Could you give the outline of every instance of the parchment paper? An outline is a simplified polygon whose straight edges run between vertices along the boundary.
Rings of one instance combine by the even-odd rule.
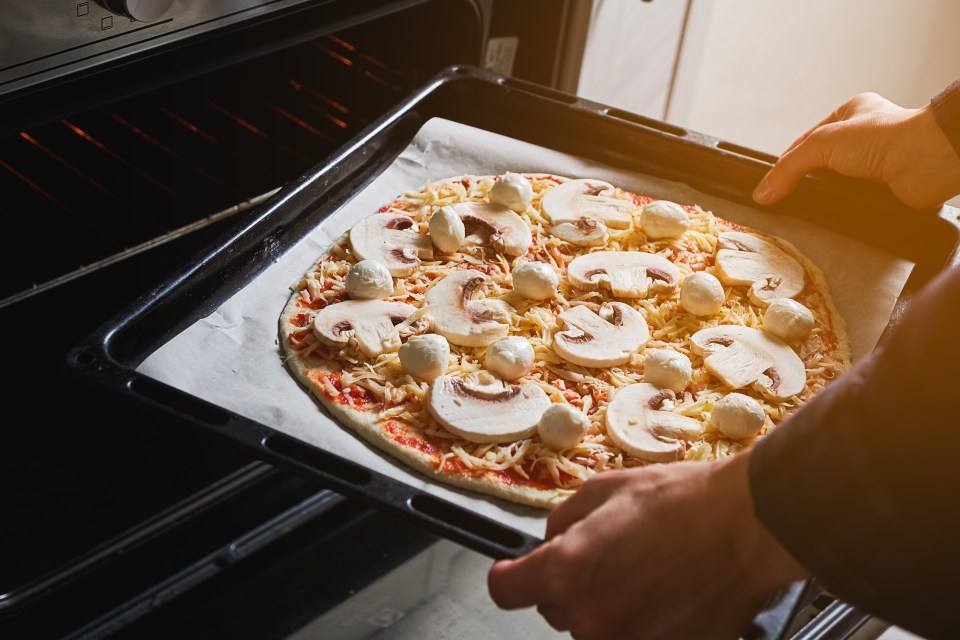
[[[328,218],[210,316],[202,318],[151,355],[137,368],[140,372],[302,440],[530,534],[543,537],[547,512],[451,488],[426,478],[385,456],[331,419],[283,366],[278,341],[278,319],[293,286],[327,247],[355,223],[405,191],[449,176],[499,174],[506,171],[546,173],[603,179],[631,191],[688,204],[697,204],[726,218],[789,240],[823,270],[840,312],[847,321],[855,360],[869,352],[876,344],[913,265],[907,261],[796,218],[773,215],[702,194],[685,185],[628,172],[436,117],[425,124],[398,159],[361,193]]]

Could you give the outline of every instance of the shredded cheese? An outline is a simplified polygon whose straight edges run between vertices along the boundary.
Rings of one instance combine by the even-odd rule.
[[[356,259],[346,241],[338,242],[295,287],[309,322],[293,330],[285,347],[290,358],[312,356],[339,364],[342,395],[326,376],[319,381],[328,396],[335,399],[350,394],[353,387],[363,388],[372,398],[381,421],[396,420],[424,436],[438,448],[434,466],[439,474],[456,461],[469,473],[510,472],[525,480],[549,478],[564,496],[598,472],[646,464],[620,450],[605,433],[605,408],[617,389],[643,380],[644,353],[635,354],[625,365],[604,370],[579,367],[563,360],[552,349],[553,336],[566,328],[557,316],[565,309],[579,304],[596,310],[609,298],[602,292],[573,289],[564,274],[574,257],[596,251],[642,251],[661,255],[676,264],[682,275],[713,268],[720,233],[737,227],[698,207],[688,207],[689,229],[681,238],[650,241],[636,223],[630,229],[613,230],[605,247],[580,248],[544,232],[551,222],[540,206],[545,192],[566,180],[558,177],[529,175],[535,193],[530,207],[519,214],[529,225],[534,239],[526,255],[511,259],[484,246],[466,246],[451,254],[436,254],[408,278],[398,278],[392,300],[417,306],[418,310],[395,328],[388,340],[397,340],[428,313],[423,301],[427,292],[452,270],[475,269],[489,275],[490,287],[476,296],[502,300],[516,309],[510,333],[529,339],[537,360],[525,379],[541,387],[554,402],[568,402],[587,414],[591,426],[585,439],[570,450],[557,451],[543,445],[537,436],[505,444],[470,444],[441,427],[425,409],[429,385],[404,373],[396,353],[383,353],[371,361],[360,354],[354,343],[336,352],[311,335],[312,317],[316,309],[345,299],[345,276]],[[673,411],[703,424],[702,436],[686,448],[686,460],[709,460],[733,455],[744,445],[725,439],[709,422],[713,405],[729,391],[706,371],[690,340],[695,331],[722,324],[761,328],[762,310],[750,301],[745,287],[726,287],[726,302],[719,313],[704,320],[685,313],[679,307],[679,291],[635,300],[619,300],[636,308],[649,324],[651,336],[648,348],[672,348],[690,357],[694,375],[689,389],[678,397]],[[822,294],[809,287],[796,298],[816,313],[816,327],[797,350],[807,370],[807,385],[800,395],[777,403],[748,390],[761,404],[768,418],[766,432],[849,367],[840,356],[823,347],[833,332]],[[383,211],[398,212],[413,218],[421,234],[427,233],[429,219],[440,207],[460,202],[485,200],[494,178],[467,176],[425,185],[421,190],[407,191]],[[512,269],[523,261],[543,261],[562,272],[555,298],[541,302],[520,299],[512,290]],[[485,348],[451,347],[450,375],[468,375],[481,370]],[[637,219],[645,199],[617,189],[615,197],[625,201]]]

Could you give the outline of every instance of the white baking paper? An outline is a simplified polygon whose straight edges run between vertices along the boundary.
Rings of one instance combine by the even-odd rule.
[[[499,174],[506,171],[553,174],[602,179],[634,192],[700,206],[723,217],[789,240],[823,270],[840,312],[847,321],[855,361],[874,348],[913,265],[880,250],[793,217],[779,216],[705,195],[685,185],[622,170],[436,117],[425,124],[402,154],[366,188],[295,245],[211,315],[194,323],[150,356],[137,368],[140,372],[299,439],[534,536],[543,537],[547,512],[460,490],[436,482],[387,457],[332,420],[283,366],[278,341],[278,318],[288,298],[290,289],[330,244],[363,217],[368,216],[403,192],[449,176]]]

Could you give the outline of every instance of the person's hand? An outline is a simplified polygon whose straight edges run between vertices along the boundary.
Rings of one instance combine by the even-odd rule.
[[[780,201],[794,190],[806,174],[816,169],[825,168],[844,175],[886,183],[897,197],[910,207],[918,209],[934,209],[960,192],[960,159],[936,121],[929,105],[920,109],[903,108],[874,93],[865,93],[852,98],[794,142],[783,154],[773,168],[759,184],[753,194],[754,200],[765,205]]]
[[[770,595],[779,587],[808,575],[754,516],[747,472],[749,450],[729,460],[713,463],[679,463],[597,474],[548,517],[547,541],[524,558],[495,562],[487,578],[491,595],[500,608],[513,609],[535,605],[550,625],[559,630],[570,630],[576,639],[615,638],[701,639],[738,637]]]

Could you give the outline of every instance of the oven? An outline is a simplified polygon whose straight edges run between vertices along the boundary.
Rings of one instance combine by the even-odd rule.
[[[550,637],[549,628],[532,612],[498,613],[485,593],[486,557],[265,463],[230,442],[82,383],[63,372],[65,354],[76,342],[254,214],[278,189],[298,180],[439,70],[453,64],[474,64],[558,90],[574,91],[591,3],[575,0],[269,0],[102,0],[98,2],[40,0],[6,6],[0,25],[0,223],[0,315],[7,339],[2,460],[0,624],[13,637],[417,637]],[[862,626],[865,616],[821,594],[794,624],[796,631],[812,618],[833,628]]]

